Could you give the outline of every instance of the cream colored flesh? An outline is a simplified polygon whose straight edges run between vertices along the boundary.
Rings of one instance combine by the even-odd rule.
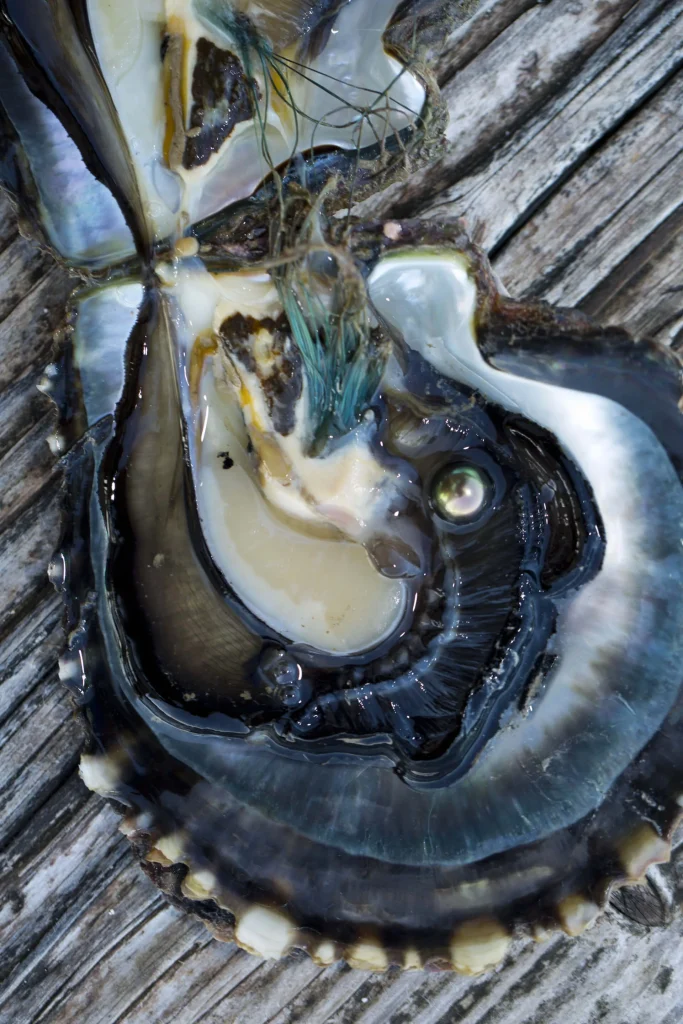
[[[219,353],[205,357],[197,395],[192,394],[189,368],[194,344],[201,348],[226,317],[236,312],[260,318],[279,315],[278,297],[267,275],[226,274],[211,275],[191,260],[184,265],[159,268],[175,310],[175,332],[179,346],[180,389],[191,442],[197,501],[203,532],[213,559],[232,588],[255,615],[286,637],[334,654],[368,650],[391,634],[401,621],[408,595],[406,584],[379,575],[363,547],[337,529],[344,517],[356,527],[361,513],[351,511],[354,493],[359,503],[380,492],[371,475],[381,480],[385,472],[359,440],[339,460],[332,474],[326,459],[305,458],[295,435],[290,436],[288,447],[299,473],[304,474],[308,490],[325,497],[324,513],[315,513],[291,487],[293,501],[287,505],[288,487],[283,484],[263,490],[247,448],[248,436],[238,390],[226,380],[226,365]],[[222,452],[228,451],[234,465],[224,470]],[[251,391],[254,402],[259,398],[255,385]],[[348,487],[356,474],[357,488]]]
[[[303,525],[284,517],[266,500],[258,484],[246,450],[247,438],[241,412],[231,387],[215,380],[212,357],[208,358],[202,379],[200,406],[197,503],[205,537],[219,569],[251,611],[285,636],[329,652],[344,653],[366,649],[383,640],[397,625],[404,608],[405,586],[380,575],[370,562],[363,547],[349,540],[310,536]],[[228,450],[235,465],[225,470],[220,453]]]
[[[273,427],[258,377],[236,362],[233,366],[239,379],[239,398],[245,422],[259,459],[260,484],[266,497],[279,510],[301,521],[331,526],[353,540],[365,542],[382,527],[388,533],[389,505],[399,489],[399,476],[378,462],[369,443],[375,420],[360,425],[345,437],[343,444],[323,458],[313,458],[306,454],[307,399],[305,391],[297,403],[295,428],[286,436],[278,435]]]

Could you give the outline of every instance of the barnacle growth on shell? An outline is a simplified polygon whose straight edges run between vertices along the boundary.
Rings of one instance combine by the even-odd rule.
[[[253,0],[3,0],[0,97],[5,153],[1,174],[27,228],[79,277],[48,384],[60,410],[65,474],[65,532],[51,575],[64,594],[68,640],[60,671],[88,725],[80,772],[88,786],[126,808],[122,825],[149,876],[176,904],[204,919],[215,934],[269,958],[303,947],[321,965],[343,958],[358,968],[442,966],[475,975],[503,959],[514,931],[579,933],[595,919],[612,885],[640,878],[650,863],[666,858],[683,788],[681,743],[683,606],[681,367],[674,353],[568,310],[508,299],[458,221],[359,222],[352,205],[430,155],[444,122],[428,62],[435,26],[466,15],[469,3]]]

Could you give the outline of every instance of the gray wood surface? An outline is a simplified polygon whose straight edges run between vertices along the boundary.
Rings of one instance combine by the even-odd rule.
[[[420,972],[371,975],[337,965],[323,971],[304,958],[268,964],[210,938],[202,926],[171,909],[134,864],[112,809],[84,789],[75,772],[81,733],[58,679],[56,661],[61,641],[59,602],[48,583],[45,569],[58,537],[58,468],[46,440],[51,430],[50,404],[35,390],[72,284],[64,272],[18,234],[10,209],[0,201],[0,1021],[4,1024],[200,1024],[556,1024],[680,1024],[683,1020],[683,857],[653,871],[650,887],[619,898],[597,925],[577,941],[557,935],[543,946],[519,940],[497,972],[477,979]],[[683,0],[488,0],[472,23],[447,41],[438,69],[451,111],[447,153],[438,163],[365,205],[390,216],[465,214],[476,238],[490,250],[498,273],[513,294],[546,296],[678,346],[683,340]]]

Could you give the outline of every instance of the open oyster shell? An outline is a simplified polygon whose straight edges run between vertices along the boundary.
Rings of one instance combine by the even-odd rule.
[[[504,475],[503,491],[466,533],[432,526],[440,560],[453,559],[449,592],[432,564],[416,588],[416,613],[387,640],[380,636],[381,655],[345,655],[355,669],[332,689],[325,674],[334,656],[277,632],[280,604],[255,623],[244,580],[231,584],[210,556],[212,532],[203,524],[196,454],[206,413],[174,422],[173,377],[184,378],[170,296],[191,268],[176,266],[172,282],[142,297],[129,345],[148,350],[129,391],[144,397],[133,414],[119,403],[115,421],[100,417],[69,457],[71,486],[83,503],[71,551],[90,544],[94,574],[71,614],[76,628],[63,672],[89,714],[97,741],[82,763],[87,784],[131,807],[124,823],[155,882],[225,936],[269,957],[301,945],[322,963],[341,957],[363,967],[439,965],[476,973],[501,958],[514,928],[526,924],[538,937],[558,926],[576,934],[596,916],[611,883],[639,877],[651,861],[665,859],[682,786],[679,748],[681,599],[680,368],[673,354],[567,312],[516,303],[499,295],[482,259],[456,227],[437,231],[409,222],[398,226],[406,245],[388,240],[383,225],[361,228],[352,243],[369,258],[368,295],[400,341],[403,366],[388,365],[377,401],[386,403],[383,443],[418,465],[465,463]],[[231,467],[219,473],[239,471],[241,456],[231,436]],[[193,545],[198,507],[204,551]],[[337,571],[343,575],[349,560],[342,541]],[[367,584],[355,599],[367,617]],[[371,593],[378,630],[381,599]]]
[[[572,312],[508,299],[459,223],[357,223],[338,207],[397,173],[412,141],[427,145],[438,106],[415,26],[434,24],[432,5],[281,5],[131,2],[114,25],[105,2],[32,4],[4,1],[7,29],[0,91],[7,122],[4,179],[45,244],[81,271],[61,351],[46,383],[60,408],[66,482],[67,527],[51,576],[65,596],[68,645],[60,670],[89,726],[81,770],[87,785],[126,807],[123,825],[150,876],[177,903],[205,920],[217,935],[271,958],[301,946],[323,965],[342,957],[356,967],[447,967],[476,974],[500,961],[516,928],[577,934],[595,918],[612,884],[639,878],[650,863],[666,858],[683,791],[683,755],[680,751],[683,611],[681,366],[675,354]],[[335,121],[317,92],[343,54],[351,70],[336,103],[356,119]],[[53,182],[65,152],[77,198],[62,205]],[[357,109],[363,89],[386,98],[385,139],[377,140],[377,107]]]

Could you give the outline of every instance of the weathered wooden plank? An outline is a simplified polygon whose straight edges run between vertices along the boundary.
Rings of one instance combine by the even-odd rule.
[[[49,483],[55,479],[56,468],[55,459],[48,444],[48,436],[54,432],[54,419],[49,411],[44,417],[36,422],[0,461],[0,477],[3,483],[0,499],[0,533],[36,499]]]
[[[472,60],[506,30],[516,19],[536,5],[539,0],[507,0],[506,4],[498,0],[484,0],[470,19],[460,26],[444,40],[443,48],[436,62],[435,72],[442,88],[460,70]]]
[[[0,390],[45,366],[49,360],[53,345],[53,336],[63,317],[66,300],[73,287],[73,280],[60,268],[53,266],[31,291],[19,302],[0,326],[0,350],[4,353],[0,370]]]
[[[203,945],[199,943],[150,987],[136,1002],[125,1015],[126,1024],[147,1024],[156,1016],[174,1024],[178,1024],[185,1019],[199,1020],[212,997],[219,989],[225,999],[229,999],[229,993],[243,978],[255,975],[261,965],[235,947],[223,947],[218,943],[210,941]]]
[[[4,457],[11,447],[18,443],[28,430],[47,413],[51,405],[48,399],[38,391],[37,385],[42,371],[24,377],[0,393],[0,457]]]
[[[615,269],[666,220],[673,226],[679,218],[672,216],[683,211],[681,182],[683,178],[683,152],[635,195],[595,237],[579,258],[571,262],[560,276],[549,288],[537,289],[550,301],[567,305],[580,305],[590,293],[598,275],[605,275]]]
[[[477,227],[478,241],[486,248],[495,251],[556,188],[592,154],[604,139],[608,139],[681,67],[681,40],[683,36],[683,2],[665,4],[655,1],[637,5],[571,81],[571,85],[534,112],[528,122],[497,149],[492,150],[479,169],[459,179],[450,189],[439,190],[429,201],[425,212],[431,216],[464,215]],[[458,102],[456,78],[452,102]]]
[[[0,569],[4,585],[0,605],[0,801],[6,800],[0,837],[0,1020],[4,1024],[168,1024],[452,1024],[679,1024],[683,1018],[681,917],[667,929],[640,929],[612,912],[579,942],[557,937],[544,947],[520,940],[499,971],[477,980],[421,973],[371,976],[337,965],[324,972],[306,960],[267,965],[232,947],[211,941],[203,927],[170,909],[134,864],[111,809],[87,793],[72,770],[80,736],[55,678],[55,654],[60,642],[58,601],[45,581],[45,567],[59,533],[53,463],[40,444],[48,406],[33,389],[72,284],[63,270],[50,269],[17,234],[5,200],[0,202],[0,344],[0,482],[8,509],[0,511]],[[455,116],[447,158],[431,173],[384,197],[377,208],[440,215],[466,212],[515,289],[572,296],[599,316],[672,341],[683,328],[679,175],[680,83],[674,76],[681,62],[683,0],[555,0],[542,7],[528,0],[494,0],[484,5],[475,22],[449,39],[438,69]]]
[[[40,497],[16,519],[0,536],[0,575],[4,581],[0,598],[0,638],[4,636],[13,623],[23,611],[33,607],[39,595],[49,587],[45,570],[54,552],[60,533],[60,499],[57,487],[53,486],[41,493]]]
[[[680,112],[683,107],[683,75],[679,75],[592,156],[552,198],[518,231],[495,260],[496,269],[512,293],[542,295],[552,301],[577,305],[594,287],[596,281],[606,276],[683,203],[682,167],[683,151],[683,123]]]
[[[559,936],[544,947],[530,943],[518,948],[498,972],[477,981],[445,975],[390,973],[384,976],[362,975],[340,965],[321,972],[291,999],[289,988],[283,993],[286,1003],[270,1015],[272,993],[289,973],[288,986],[299,987],[306,973],[299,962],[263,966],[248,973],[235,984],[234,966],[230,967],[228,988],[216,1002],[216,991],[222,985],[222,973],[212,958],[207,986],[200,985],[199,962],[205,963],[209,949],[197,950],[175,973],[172,981],[165,979],[163,1002],[157,1005],[157,989],[151,988],[140,1005],[121,1019],[127,1024],[148,1024],[162,1020],[180,1024],[217,1024],[232,1021],[247,1024],[385,1024],[442,1024],[455,1020],[476,1024],[539,1024],[554,1020],[585,1024],[598,1020],[622,1024],[634,1024],[641,1020],[659,1024],[680,1004],[671,979],[681,964],[680,931],[650,933],[648,956],[639,955],[632,934],[607,918],[578,944]],[[624,985],[624,976],[635,977],[638,985]],[[189,985],[186,989],[183,975],[186,967]]]
[[[115,818],[102,819],[103,808],[88,804],[78,816],[85,838],[96,845],[88,855],[80,837],[69,829],[59,842],[59,857],[69,861],[77,877],[63,872],[55,878],[52,862],[39,859],[24,867],[18,882],[26,901],[12,933],[23,946],[22,971],[7,985],[7,1001],[20,994],[28,1020],[39,1016],[44,1006],[50,1006],[51,1019],[73,1021],[74,1007],[83,1002],[82,1010],[90,1020],[108,1022],[129,1008],[171,968],[179,969],[193,950],[208,948],[221,954],[221,964],[236,951],[215,945],[201,925],[171,909],[130,861],[123,839],[111,830]],[[52,887],[46,915],[47,923],[33,920],[46,873],[51,874]],[[255,970],[259,963],[241,952],[242,973]]]
[[[9,198],[4,194],[0,196],[0,252],[4,250],[17,236],[18,232],[17,229],[16,216]]]
[[[9,314],[55,265],[50,255],[36,248],[35,244],[19,235],[0,253],[0,320],[5,319]]]
[[[97,905],[87,908],[60,941],[52,947],[49,954],[50,978],[42,990],[29,980],[25,988],[30,990],[31,1011],[34,1015],[49,1007],[51,1021],[68,1024],[85,1013],[94,1024],[109,1024],[123,1015],[149,988],[156,980],[180,962],[201,942],[208,943],[208,939],[198,933],[197,923],[182,919],[160,900],[151,908],[141,904],[134,884],[138,880],[131,870],[117,876],[108,893],[113,903],[104,911]],[[109,922],[120,911],[127,916],[126,928],[111,929]],[[86,961],[78,958],[85,942],[92,952]]]
[[[206,1007],[197,1014],[198,1006],[188,1008],[192,1015],[188,1019],[187,1010],[182,1011],[188,1020],[200,1019],[212,1024],[216,1021],[229,1019],[249,1021],[258,1024],[268,1023],[283,1005],[287,1005],[313,980],[318,978],[323,972],[308,960],[299,959],[286,962],[262,963],[257,969],[227,991],[219,998],[209,1002],[202,999]],[[253,998],[258,993],[258,1002]]]
[[[29,615],[15,625],[12,631],[0,645],[0,724],[4,721],[29,694],[43,681],[50,671],[54,671],[56,660],[64,639],[61,627],[62,610],[60,597],[53,593],[48,593],[41,602],[32,607]]]
[[[268,1024],[292,1024],[296,1021],[328,1020],[352,999],[360,999],[362,1005],[367,1005],[361,1001],[369,997],[362,995],[368,980],[368,977],[351,970],[345,964],[338,964],[333,967],[320,973],[314,980],[299,991],[299,993],[270,1018]],[[182,1008],[177,1019],[177,1024],[190,1024],[197,1019],[191,1004]],[[228,1001],[224,1001],[224,1011],[229,1020],[230,1009]],[[214,1014],[214,1019],[220,1012],[220,1003]],[[131,1020],[129,1024],[143,1024],[140,1022]]]
[[[82,735],[80,724],[75,721],[72,705],[65,689],[54,674],[49,681],[44,681],[14,712],[0,729],[0,800],[4,809],[0,826],[0,847],[25,823],[29,821],[34,811],[74,768]],[[32,741],[26,742],[29,734]]]
[[[254,1024],[265,1022],[347,1022],[407,1024],[458,1019],[473,1023],[545,1021],[545,991],[558,995],[555,973],[562,981],[563,1008],[579,1002],[581,1011],[578,1017],[568,1012],[562,1021],[590,1021],[592,1012],[606,1009],[606,999],[586,1003],[585,991],[605,973],[614,978],[610,965],[617,954],[624,969],[640,971],[649,1020],[656,1024],[665,1017],[675,1000],[666,996],[675,964],[666,956],[673,934],[660,930],[652,957],[636,960],[632,932],[622,928],[617,942],[613,936],[614,922],[607,921],[580,944],[558,937],[547,946],[528,945],[517,949],[500,971],[475,983],[448,975],[407,974],[365,975],[339,965],[323,973],[304,960],[264,965],[243,953],[198,938],[185,950],[187,920],[146,907],[142,917],[115,921],[115,938],[100,944],[95,923],[115,918],[121,905],[125,916],[140,908],[139,894],[123,890],[124,871],[116,880],[115,906],[111,904],[111,887],[86,911],[88,947],[93,949],[87,1007],[77,992],[84,968],[79,968],[65,947],[84,926],[82,922],[50,947],[50,971],[45,977],[28,975],[22,986],[40,1001],[43,981],[60,994],[50,1005],[50,1020],[69,1022],[76,1007],[85,1020],[101,1023],[114,1019],[133,1024],[144,1021],[206,1022],[242,1021]],[[122,1002],[142,988],[145,995],[120,1017]],[[613,1013],[600,1019],[635,1022],[636,1016],[618,1017],[616,1007]],[[177,941],[174,955],[170,942],[171,934]]]
[[[15,885],[18,870],[32,858],[36,857],[69,823],[92,796],[83,784],[75,769],[65,780],[31,816],[30,827],[25,828],[16,834],[0,854],[0,874],[2,878],[1,900],[9,899],[18,914],[22,902],[21,888]]]
[[[91,797],[78,811],[59,834],[14,870],[11,881],[14,898],[3,902],[0,908],[0,978],[13,974],[11,980],[5,984],[0,1009],[5,1009],[16,992],[25,992],[24,999],[40,1002],[45,993],[38,983],[41,978],[51,992],[59,990],[60,980],[45,978],[45,958],[93,902],[105,891],[109,896],[98,904],[100,914],[111,908],[123,910],[126,903],[116,896],[118,875],[125,872],[120,895],[139,895],[129,889],[141,885],[146,892],[141,899],[131,899],[129,913],[135,917],[148,915],[151,907],[164,905],[162,897],[156,892],[149,899],[149,888],[132,865],[124,839],[117,830],[118,817],[112,809]],[[89,945],[87,941],[80,943],[81,959],[72,965],[72,971],[84,963]],[[116,925],[125,928],[128,918],[122,915]]]
[[[683,326],[683,215],[675,218],[673,224],[665,224],[662,236],[665,240],[663,245],[656,232],[648,237],[646,244],[635,250],[616,272],[605,279],[583,300],[582,307],[588,312],[612,323],[624,323],[637,335],[655,337],[664,344],[676,346]]]
[[[569,96],[582,70],[591,57],[620,25],[625,15],[636,5],[632,0],[554,0],[547,8],[536,5],[525,13],[462,69],[448,84],[444,92],[450,114],[450,122],[446,133],[447,147],[444,156],[426,171],[416,172],[405,181],[362,205],[361,209],[396,216],[420,211],[452,185],[482,165],[549,102],[566,88]],[[665,7],[665,0],[659,0],[658,9]],[[450,211],[454,216],[462,211],[456,208]]]
[[[431,178],[439,190],[467,170],[473,163],[509,137],[510,133],[577,74],[578,69],[611,34],[634,5],[633,0],[559,0],[546,11],[536,5],[514,22],[507,32],[497,38],[446,87],[444,94],[449,106],[450,120],[446,133],[448,151],[443,161],[425,175],[428,185]],[[409,188],[402,198],[415,202]]]

